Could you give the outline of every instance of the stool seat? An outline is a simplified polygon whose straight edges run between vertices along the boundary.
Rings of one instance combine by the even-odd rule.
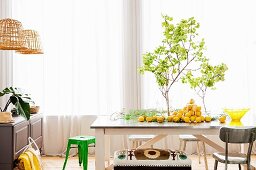
[[[129,135],[128,139],[129,137],[129,140],[147,141],[155,137],[155,135]]]
[[[141,145],[143,143],[141,142],[146,142],[151,139],[155,137],[155,135],[129,135],[128,137],[129,141],[130,141],[132,142],[132,146],[134,149]],[[153,147],[152,145],[151,147]]]
[[[200,141],[200,140],[192,135],[179,135],[179,139],[185,141]]]
[[[83,170],[87,170],[88,158],[88,147],[89,145],[94,143],[95,145],[95,137],[93,136],[74,136],[76,137],[71,137],[68,139],[68,143],[67,148],[65,161],[62,170],[64,170],[65,169],[70,150],[72,145],[77,145],[78,149],[79,165],[81,166],[82,162],[83,164]]]
[[[74,136],[76,137],[71,137],[70,136],[69,141],[74,143],[78,142],[87,141],[88,144],[95,143],[95,137],[93,136]]]

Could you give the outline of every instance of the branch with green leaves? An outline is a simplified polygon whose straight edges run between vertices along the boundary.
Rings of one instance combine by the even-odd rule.
[[[225,73],[228,69],[227,65],[223,63],[220,64],[215,66],[210,65],[208,62],[201,64],[201,68],[199,73],[197,72],[192,73],[191,71],[187,72],[186,76],[183,77],[182,81],[183,83],[187,83],[189,84],[191,88],[195,90],[197,94],[202,100],[204,108],[204,111],[207,112],[207,110],[205,102],[205,97],[208,89],[215,90],[216,88],[215,86],[217,82],[224,81],[225,79]]]
[[[208,60],[203,54],[205,48],[205,44],[204,39],[200,39],[197,31],[200,25],[193,17],[186,19],[182,19],[178,24],[173,24],[173,18],[166,15],[163,18],[162,26],[164,30],[163,33],[164,37],[162,41],[162,45],[158,46],[153,52],[148,52],[143,55],[143,64],[140,68],[140,72],[143,74],[145,72],[150,72],[154,74],[157,83],[162,94],[166,101],[168,115],[170,110],[169,101],[169,92],[174,83],[178,82],[182,77],[193,70],[197,70],[199,66],[208,61]]]

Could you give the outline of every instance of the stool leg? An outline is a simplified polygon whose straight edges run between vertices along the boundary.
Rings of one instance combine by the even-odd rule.
[[[135,149],[136,147],[136,141],[133,140],[132,143],[132,149]]]
[[[205,169],[208,170],[208,164],[207,160],[206,153],[205,143],[203,142],[202,141],[203,147],[204,160],[205,164]]]
[[[135,141],[135,149],[139,146],[139,142],[137,141]]]
[[[200,165],[201,163],[200,156],[200,152],[199,141],[197,141],[197,150],[199,162]]]
[[[65,170],[66,164],[69,156],[70,146],[71,148],[71,144],[69,141],[68,144],[66,152],[66,156],[64,164],[62,170]]]
[[[79,166],[81,166],[82,162],[82,157],[83,155],[80,144],[78,146],[78,152],[79,162]]]
[[[180,152],[182,148],[182,140],[180,140],[179,149]]]
[[[183,152],[185,152],[186,148],[186,141],[183,141]]]
[[[83,159],[82,157],[83,161],[83,170],[87,170],[88,164],[88,144],[87,143],[82,145],[84,146],[82,147],[83,149],[82,148],[83,154]]]

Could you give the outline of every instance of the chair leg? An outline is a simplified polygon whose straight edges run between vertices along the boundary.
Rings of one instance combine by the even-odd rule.
[[[205,165],[205,169],[208,170],[208,165],[206,151],[205,144],[206,143],[202,142],[203,146],[203,153]]]
[[[62,170],[65,170],[66,165],[69,155],[69,153],[71,146],[70,142],[68,142],[66,153],[66,156]]]
[[[241,164],[238,164],[239,168],[239,170],[241,170]]]
[[[201,164],[200,156],[200,152],[199,141],[197,141],[197,151],[199,164]]]
[[[227,170],[228,166],[227,162],[226,164],[225,162],[225,170]]]
[[[247,163],[247,170],[251,170],[251,168],[250,163]]]
[[[216,159],[214,165],[214,170],[217,170],[218,165],[218,161]]]

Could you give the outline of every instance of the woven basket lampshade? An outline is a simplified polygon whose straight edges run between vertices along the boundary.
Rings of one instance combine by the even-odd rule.
[[[38,33],[36,32],[38,31],[32,30],[23,30],[23,34],[25,39],[25,45],[26,49],[16,50],[17,53],[26,54],[43,54],[43,51],[41,46],[40,37]]]
[[[22,31],[23,29],[21,22],[20,22],[16,20],[7,18],[8,19],[1,19],[0,22],[0,50],[18,50],[25,49],[24,38]]]

